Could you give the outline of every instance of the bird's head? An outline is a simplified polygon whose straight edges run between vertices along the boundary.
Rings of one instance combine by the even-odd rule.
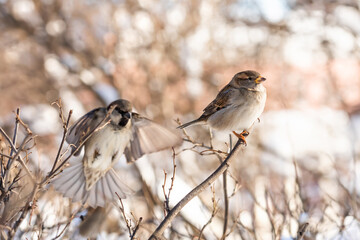
[[[250,88],[254,88],[261,83],[267,79],[263,77],[258,73],[258,72],[250,70],[246,70],[248,71],[243,71],[236,74],[234,76],[231,82],[234,87],[239,88],[243,87]]]
[[[126,100],[122,99],[120,99],[113,102],[107,107],[107,111],[110,111],[108,110],[113,109],[112,113],[110,114],[111,122],[112,124],[123,127],[127,125],[132,116],[132,106],[130,102]]]

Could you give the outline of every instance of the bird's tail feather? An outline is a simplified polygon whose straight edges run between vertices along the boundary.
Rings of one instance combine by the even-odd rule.
[[[89,191],[86,190],[86,182],[82,161],[76,161],[71,164],[71,166],[67,167],[52,183],[57,191],[61,192],[65,197],[71,198],[73,202],[78,201],[82,201],[83,203],[87,203],[92,207],[98,207],[96,206],[104,207],[108,203],[115,200],[115,202],[118,198],[115,193],[116,192],[120,198],[126,198],[126,196],[132,194],[133,192],[119,177],[113,168],[109,170],[91,187]]]
[[[191,125],[196,125],[205,123],[204,122],[204,121],[197,119],[195,120],[194,120],[184,124],[177,127],[178,129],[182,129],[187,127]]]

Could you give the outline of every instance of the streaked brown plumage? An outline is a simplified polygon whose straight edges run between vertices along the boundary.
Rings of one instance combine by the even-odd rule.
[[[246,131],[251,127],[256,119],[260,116],[264,109],[266,98],[266,90],[262,83],[265,79],[258,72],[249,70],[235,74],[231,81],[220,91],[216,97],[203,111],[203,113],[199,118],[179,126],[180,129],[196,124],[207,124],[217,130],[233,131],[235,135],[241,138],[245,141],[244,135],[249,133]],[[234,131],[242,131],[242,134],[238,134]]]
[[[65,169],[53,183],[56,189],[74,201],[78,201],[87,202],[91,207],[104,206],[108,202],[117,198],[116,191],[122,199],[133,192],[126,184],[122,182],[113,168],[124,152],[128,162],[132,162],[146,154],[162,150],[177,145],[181,143],[181,138],[174,133],[144,117],[136,113],[132,112],[131,102],[121,99],[111,103],[107,108],[98,108],[91,111],[78,120],[70,129],[66,141],[73,146],[73,152],[101,122],[109,122],[106,126],[95,132],[84,144],[85,151],[84,156],[81,161],[71,161],[69,167]],[[110,109],[113,109],[108,119],[104,119]],[[74,155],[79,155],[79,151]]]

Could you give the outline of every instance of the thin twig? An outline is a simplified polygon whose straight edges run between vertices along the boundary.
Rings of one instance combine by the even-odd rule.
[[[136,224],[135,229],[134,229],[131,237],[130,240],[133,240],[140,226],[141,222],[143,219],[141,216]]]
[[[274,218],[273,213],[271,210],[270,203],[269,205],[269,200],[271,200],[271,198],[269,198],[269,193],[267,189],[266,188],[264,193],[265,197],[265,211],[268,217],[270,223],[272,235],[273,235],[272,238],[275,239],[276,239],[276,227]]]
[[[25,171],[26,171],[33,182],[36,182],[35,178],[33,176],[20,156],[19,156],[22,150],[28,139],[30,139],[32,136],[33,135],[29,133],[23,140],[21,144],[18,149],[14,148],[15,155],[11,158],[13,159],[9,159],[8,166],[10,166],[6,169],[5,178],[5,185],[9,182],[9,178],[12,166],[17,159],[25,169]],[[5,187],[5,192],[9,191],[7,190],[9,189]]]
[[[5,158],[11,159],[12,157],[12,156],[5,154],[4,154],[0,152],[0,156],[7,157]]]
[[[173,188],[175,177],[176,171],[176,167],[177,167],[175,158],[176,154],[174,148],[172,148],[173,154],[173,174],[172,174],[170,186],[168,190],[168,191],[167,195],[165,189],[167,174],[164,170],[164,183],[162,186],[164,197],[165,198],[164,205],[165,216],[170,212],[170,208],[169,204],[170,200],[170,195]]]
[[[163,169],[164,173],[164,181],[162,186],[164,198],[165,198],[164,203],[164,216],[168,215],[167,214],[170,210],[168,206],[168,204],[165,188],[167,176],[167,172],[164,170]]]
[[[28,134],[30,135],[34,134],[32,132],[28,126],[28,125],[24,123],[21,119],[19,115],[16,115],[16,118],[19,123],[23,126]]]
[[[16,146],[17,136],[18,129],[19,123],[19,118],[17,117],[15,118],[15,122],[14,133],[12,143],[13,143],[15,147]],[[20,116],[20,108],[17,108],[16,115],[16,116]],[[14,150],[12,147],[10,154],[10,156],[12,156],[14,152]],[[7,169],[9,169],[10,160],[9,162],[8,160]]]
[[[235,145],[233,149],[224,161],[209,177],[196,187],[181,200],[168,214],[152,234],[149,239],[159,239],[167,227],[171,222],[178,214],[185,205],[196,196],[200,194],[203,191],[210,185],[228,168],[230,163],[241,150],[240,146],[245,144],[244,143],[240,138]]]
[[[62,149],[67,136],[68,128],[70,120],[72,114],[72,110],[70,110],[68,116],[66,123],[63,126],[63,135],[58,151],[52,168],[50,172],[53,172],[56,166],[58,161],[61,154],[61,151]],[[62,116],[62,114],[59,115]]]
[[[200,231],[198,238],[200,240],[202,236],[202,234],[205,229],[212,221],[218,211],[218,203],[219,202],[215,201],[215,189],[212,185],[211,187],[212,195],[212,213],[210,218],[206,224],[204,225]]]
[[[30,171],[23,159],[22,160],[21,156],[18,156],[17,161],[20,162],[20,163],[25,170],[28,175],[33,183],[36,184],[37,184],[36,178],[33,175]]]
[[[131,219],[128,219],[126,216],[123,203],[121,198],[120,197],[117,192],[115,192],[120,202],[121,207],[119,205],[120,211],[125,221],[129,234],[130,240],[133,240],[137,231],[138,231],[140,224],[143,219],[141,216],[137,222],[136,223],[136,220],[135,219],[136,225],[133,229],[131,223]],[[134,217],[132,218],[136,219],[135,217],[131,212],[131,215]]]
[[[10,138],[1,127],[0,131],[2,134],[6,139],[10,145],[11,146],[11,150],[10,155],[12,158],[8,160],[8,161],[5,173],[4,182],[3,181],[5,191],[6,193],[9,189],[5,186],[9,181],[9,175],[11,171],[12,166],[16,160],[20,162],[33,182],[35,183],[36,181],[35,179],[20,156],[19,156],[25,145],[33,138],[32,133],[32,132],[25,123],[21,120],[19,114],[20,114],[20,110],[18,107],[15,120],[15,123],[14,136],[12,141]],[[28,134],[27,135],[23,140],[18,149],[16,148],[15,143],[16,142],[19,123],[25,128]],[[14,157],[13,153],[15,153]]]
[[[232,225],[229,231],[227,232],[225,236],[222,236],[221,240],[225,239],[227,237],[232,233],[233,233],[237,225],[236,223],[236,219],[233,219]]]
[[[71,221],[74,219],[75,215],[75,212],[72,217],[71,215],[71,218],[69,219],[64,227],[60,233],[55,236],[52,240],[56,240],[56,239],[61,237],[61,236],[70,225]],[[60,224],[57,225],[60,227]]]
[[[223,154],[227,155],[229,153],[224,152],[220,150],[216,150],[214,149],[210,146],[208,146],[203,143],[198,143],[191,139],[184,138],[183,141],[192,143],[194,145],[190,148],[200,147],[208,149],[207,150]],[[180,152],[177,153],[177,154],[178,155]],[[184,149],[187,150],[189,149]]]
[[[3,225],[0,224],[0,229],[5,229],[9,231],[13,230],[12,229],[11,227]]]
[[[168,204],[169,203],[170,195],[173,188],[175,177],[177,164],[176,166],[176,160],[175,156],[176,156],[174,148],[172,148],[173,154],[173,173],[171,179],[171,185],[170,185],[167,197]]]
[[[8,233],[9,237],[9,239],[12,239],[13,236],[16,232],[22,221],[26,215],[30,208],[30,203],[33,203],[38,189],[37,185],[36,184],[33,190],[31,195],[30,200],[28,200],[22,211],[20,216],[16,222],[15,221],[13,228],[12,226],[12,231],[11,231]]]
[[[5,138],[10,145],[12,149],[16,150],[15,151],[17,150],[15,146],[10,138],[2,128],[0,126],[0,132]]]
[[[121,198],[116,191],[115,193],[117,196],[119,200],[120,204],[120,211],[123,217],[127,227],[129,234],[130,239],[132,235],[131,226],[131,219],[128,219],[126,216],[123,203]]]
[[[227,153],[220,150],[216,150],[213,148],[212,141],[213,136],[212,135],[211,129],[209,127],[210,141],[210,146],[208,146],[203,143],[198,143],[193,139],[191,137],[184,128],[183,130],[182,128],[183,134],[184,132],[185,138],[182,140],[184,141],[192,143],[193,145],[190,149],[193,149],[193,148],[198,147],[202,147],[207,149],[210,151],[217,153],[219,153],[227,155]],[[190,150],[188,149],[183,149],[183,150],[177,153],[177,155],[182,152],[188,150]],[[179,119],[178,119],[176,121],[180,127],[181,123]],[[206,150],[202,152],[199,153],[202,155],[206,152]]]
[[[187,132],[185,128],[182,128],[182,130],[185,136],[186,136],[186,140],[187,138],[190,142],[194,142],[194,141]],[[179,118],[178,118],[175,120],[178,125],[180,126],[181,124],[181,120],[180,122]]]
[[[225,170],[223,174],[223,185],[224,203],[224,219],[223,230],[223,234],[221,238],[223,240],[226,238],[226,233],[228,225],[228,221],[229,205],[229,199],[227,189],[227,170]],[[232,137],[230,133],[229,135],[229,153],[231,152],[232,148]]]

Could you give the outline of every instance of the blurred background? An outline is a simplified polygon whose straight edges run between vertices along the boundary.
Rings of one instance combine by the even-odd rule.
[[[319,1],[276,0],[178,1],[143,0],[133,1],[118,0],[106,1],[82,0],[0,0],[0,124],[11,137],[14,126],[14,111],[20,106],[20,116],[37,136],[36,144],[28,158],[33,170],[45,174],[51,167],[61,140],[62,128],[57,108],[50,104],[61,98],[65,113],[73,109],[72,122],[93,108],[106,105],[117,98],[124,98],[131,101],[138,112],[172,129],[176,127],[176,119],[185,122],[198,117],[206,106],[237,72],[250,69],[260,72],[268,80],[263,84],[267,87],[268,98],[265,111],[248,138],[248,146],[231,165],[227,175],[229,210],[225,239],[295,239],[300,225],[310,223],[304,239],[359,239],[360,175],[359,159],[360,141],[360,2],[355,0]],[[146,239],[164,217],[162,185],[164,181],[164,169],[168,174],[167,187],[174,169],[170,151],[144,157],[134,164],[119,163],[119,170],[138,193],[124,200],[127,216],[144,219],[137,233],[138,239]],[[210,188],[189,204],[164,235],[169,239],[200,239],[220,239],[223,235],[225,208],[222,177]],[[37,214],[31,221],[24,220],[17,231],[17,237],[32,239],[53,239],[66,227],[59,237],[69,238],[80,237],[79,229],[88,210],[76,211],[78,207],[52,190],[51,185],[48,192],[39,195]],[[220,164],[216,154],[198,154],[203,150],[186,141],[176,152],[177,170],[170,202],[172,206],[209,175]],[[116,206],[93,231],[90,235],[99,239],[129,239],[127,230]],[[190,128],[186,131],[196,142],[210,144],[207,126]],[[228,151],[229,136],[214,133],[214,148]],[[214,208],[212,197],[217,203],[216,215],[211,218]],[[213,220],[201,231],[209,219]]]

